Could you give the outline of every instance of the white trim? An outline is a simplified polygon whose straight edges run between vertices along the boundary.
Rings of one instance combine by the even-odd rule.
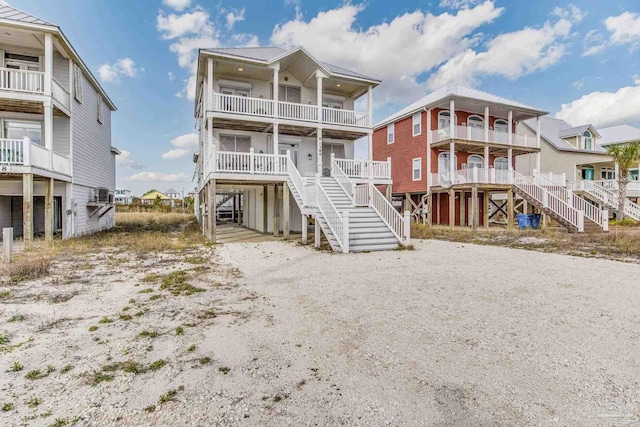
[[[467,126],[471,126],[469,124],[472,118],[476,119],[480,119],[478,120],[473,120],[478,123],[482,123],[482,128],[484,128],[485,120],[480,116],[475,114],[471,114],[473,115],[468,116],[467,121]]]
[[[421,135],[422,131],[421,115],[421,111],[414,114],[413,113],[412,120],[412,136],[416,136]],[[419,129],[417,133],[415,132],[416,126],[416,124],[419,128]]]
[[[393,144],[395,141],[395,123],[391,123],[387,125],[387,144]]]
[[[412,161],[412,181],[420,181],[422,178],[422,158],[418,157],[420,158],[413,158]],[[420,171],[419,172],[418,178],[415,177],[415,173],[416,171]],[[419,166],[416,170],[415,165],[416,161],[418,161],[418,166]]]
[[[449,110],[442,110],[438,112],[437,122],[438,126],[438,129],[442,129],[440,127],[440,116],[443,115],[448,115],[450,123],[451,123],[451,115]],[[454,123],[457,123],[457,114],[454,114]]]
[[[218,85],[220,88],[225,87],[233,88],[248,89],[252,89],[252,84],[249,83],[230,80],[219,79],[218,81]]]
[[[497,156],[494,160],[494,164],[493,165],[495,169],[500,170],[508,170],[508,160],[506,157],[502,156],[498,157]],[[496,167],[498,163],[503,163],[507,165],[507,168],[505,169],[499,169]],[[504,160],[499,162],[498,161],[498,160]]]

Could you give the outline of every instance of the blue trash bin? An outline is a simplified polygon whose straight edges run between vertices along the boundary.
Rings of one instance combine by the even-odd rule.
[[[527,214],[518,214],[517,216],[518,226],[520,230],[523,230],[527,228],[531,228],[531,219],[529,215]]]
[[[541,214],[532,214],[530,215],[531,219],[531,227],[534,229],[539,229],[541,220]]]

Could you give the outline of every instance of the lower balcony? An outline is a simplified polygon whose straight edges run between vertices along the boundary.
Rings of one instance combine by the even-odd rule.
[[[486,129],[470,126],[455,126],[452,134],[450,127],[433,130],[431,136],[431,144],[451,140],[458,140],[485,143],[488,143],[533,149],[537,148],[537,141],[535,137],[531,137],[527,135],[512,133],[510,143],[509,132],[489,129],[487,133]]]
[[[28,138],[22,139],[0,139],[0,170],[4,173],[23,173],[27,172],[23,167],[33,167],[47,171],[70,176],[71,174],[71,163],[69,157],[52,151],[39,144],[33,142]]]
[[[467,169],[456,170],[453,174],[447,171],[436,173],[432,173],[430,177],[430,186],[448,188],[456,185],[479,184],[504,185],[508,185],[513,183],[513,173],[509,170],[490,168],[471,168]]]

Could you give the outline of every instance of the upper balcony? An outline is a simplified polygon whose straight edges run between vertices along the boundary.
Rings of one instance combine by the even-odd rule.
[[[504,145],[514,147],[528,149],[537,149],[537,139],[524,134],[510,133],[506,130],[485,129],[481,127],[463,126],[454,126],[452,134],[451,127],[449,127],[433,130],[431,136],[431,145],[443,142],[448,142],[452,140],[500,145]]]

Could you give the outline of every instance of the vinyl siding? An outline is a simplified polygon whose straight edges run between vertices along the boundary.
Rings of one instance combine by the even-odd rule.
[[[54,116],[53,119],[53,151],[66,156],[70,155],[70,120],[68,117]]]
[[[53,75],[60,85],[68,90],[69,88],[69,60],[64,58],[61,54],[54,49],[53,68]]]
[[[6,227],[11,227],[11,197],[7,196],[0,196],[0,236],[2,236],[2,229]]]
[[[113,208],[106,214],[102,218],[98,218],[99,214],[94,215],[91,219],[89,215],[94,208],[88,208],[86,205],[89,201],[93,193],[93,187],[77,185],[73,185],[73,198],[75,205],[75,226],[74,235],[78,236],[103,230],[111,228],[115,225],[115,211]]]

